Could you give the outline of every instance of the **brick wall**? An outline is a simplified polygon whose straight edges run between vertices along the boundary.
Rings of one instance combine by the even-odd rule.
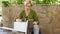
[[[31,7],[33,8],[31,9],[35,10],[38,16],[40,22],[40,26],[42,34],[52,34],[56,33],[57,30],[60,29],[60,5],[35,5]],[[22,6],[16,6],[6,7],[2,7],[3,9],[2,8],[3,12],[2,13],[4,26],[11,27],[12,24],[13,26],[13,23],[16,18],[19,14],[24,8],[23,4]]]

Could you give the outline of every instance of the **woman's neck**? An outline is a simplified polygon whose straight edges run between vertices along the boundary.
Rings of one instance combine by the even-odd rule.
[[[30,9],[25,9],[26,12],[30,11]]]
[[[30,9],[25,9],[25,13],[27,17],[30,13]]]

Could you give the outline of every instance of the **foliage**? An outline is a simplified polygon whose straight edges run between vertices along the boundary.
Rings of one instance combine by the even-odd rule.
[[[34,4],[56,4],[60,3],[60,2],[59,2],[56,0],[42,0],[44,1],[36,0],[32,0]],[[16,0],[12,1],[13,6],[14,4],[17,5],[23,4],[25,0]],[[4,1],[2,2],[6,8],[6,6],[9,6],[9,2],[8,1]]]
[[[41,1],[37,0],[32,0],[36,2],[35,4],[56,4],[57,0],[45,0]]]
[[[23,4],[24,0],[16,0],[11,3],[16,4],[18,5]]]
[[[5,7],[9,6],[10,3],[7,1],[2,1],[2,3]]]
[[[56,4],[57,0],[44,0],[43,3],[46,4]]]
[[[31,0],[35,2],[35,4],[40,4],[40,1],[38,0]]]

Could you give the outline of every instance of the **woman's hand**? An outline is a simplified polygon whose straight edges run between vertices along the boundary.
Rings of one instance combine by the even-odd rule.
[[[18,19],[20,18],[16,19],[16,22],[21,22],[22,20],[23,19]]]
[[[36,24],[39,22],[35,21],[33,23],[34,25],[38,25]]]

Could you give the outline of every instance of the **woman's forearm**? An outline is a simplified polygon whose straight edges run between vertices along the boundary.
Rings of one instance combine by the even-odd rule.
[[[21,22],[22,20],[23,19],[18,19],[20,18],[16,19],[16,22]]]

